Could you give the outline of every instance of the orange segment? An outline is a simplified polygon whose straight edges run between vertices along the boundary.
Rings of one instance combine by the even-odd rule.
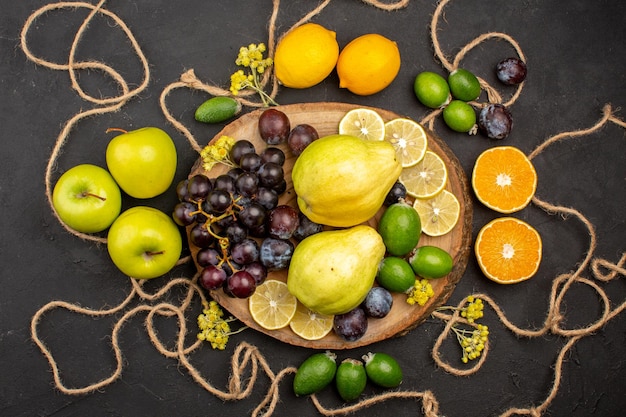
[[[542,242],[539,233],[530,225],[518,219],[511,217],[502,217],[494,220],[485,225],[478,233],[475,244],[475,252],[480,268],[489,279],[502,284],[510,284],[520,282],[531,278],[538,270],[542,256]]]
[[[484,151],[476,160],[472,175],[472,184],[476,197],[486,206],[501,213],[512,213],[520,210],[527,206],[534,195],[537,185],[537,175],[534,167],[524,153],[515,147],[507,146],[499,146]]]

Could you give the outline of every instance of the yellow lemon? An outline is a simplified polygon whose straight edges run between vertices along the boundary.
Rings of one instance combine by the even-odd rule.
[[[345,88],[358,95],[369,95],[377,93],[387,87],[396,77],[399,71],[401,63],[400,53],[396,42],[378,34],[365,34],[353,40],[344,47],[339,56],[337,64],[337,71],[340,82],[340,88]]]
[[[278,43],[274,57],[274,68],[275,74],[280,83],[286,87],[302,89],[314,86],[324,80],[334,70],[339,54],[339,48],[336,38],[336,33],[327,29],[320,25],[312,23],[306,23],[286,34]]]

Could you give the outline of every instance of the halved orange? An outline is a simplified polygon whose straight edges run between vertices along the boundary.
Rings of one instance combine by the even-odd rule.
[[[538,232],[531,226],[525,222],[512,217],[502,217],[491,221],[480,230],[475,241],[475,252],[479,266],[485,275],[493,281],[503,284],[513,284],[529,279],[537,272],[542,258],[542,241]]]
[[[537,175],[533,164],[521,150],[511,146],[497,146],[484,151],[476,160],[471,179],[473,189],[478,200],[486,206],[500,213],[512,213],[520,210],[528,205],[535,193],[537,185]]]

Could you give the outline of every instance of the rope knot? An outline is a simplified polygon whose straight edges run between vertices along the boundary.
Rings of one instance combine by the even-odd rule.
[[[184,73],[180,76],[180,81],[186,84],[190,87],[195,88],[201,87],[204,84],[196,77],[194,69],[190,69]]]
[[[560,324],[564,318],[564,316],[557,310],[555,310],[548,322],[549,328],[557,335],[560,330]]]
[[[438,417],[439,404],[436,398],[433,393],[429,389],[423,393],[422,401],[423,405],[422,406],[425,417]]]

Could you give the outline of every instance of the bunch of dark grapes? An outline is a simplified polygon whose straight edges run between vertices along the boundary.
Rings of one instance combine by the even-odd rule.
[[[238,140],[231,148],[229,158],[236,165],[226,173],[213,178],[198,174],[180,182],[177,187],[179,203],[174,207],[172,215],[176,223],[189,228],[189,243],[197,248],[196,263],[202,268],[199,283],[207,290],[223,289],[226,294],[239,298],[246,298],[253,294],[257,286],[266,279],[268,272],[287,268],[294,250],[294,244],[291,240],[308,234],[300,223],[301,214],[293,207],[279,204],[279,196],[285,192],[287,187],[284,170],[285,154],[279,147],[269,146],[259,153],[250,141]]]

